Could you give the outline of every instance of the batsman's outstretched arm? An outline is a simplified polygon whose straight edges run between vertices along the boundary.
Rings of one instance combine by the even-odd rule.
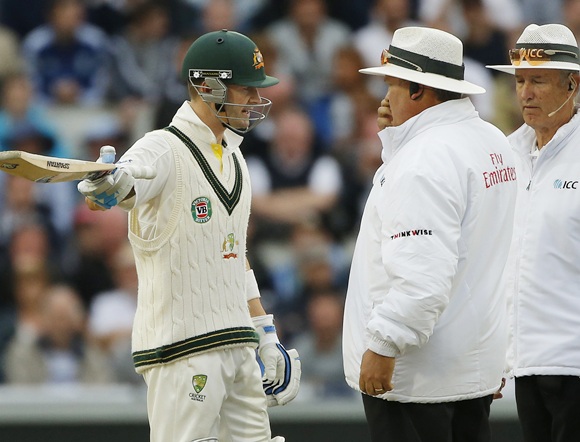
[[[79,192],[85,196],[86,203],[91,210],[107,210],[134,195],[134,184],[136,179],[152,179],[156,176],[156,172],[154,168],[150,166],[142,166],[129,163],[120,163],[113,171],[103,176],[93,180],[87,179],[80,181],[77,186]],[[111,146],[102,146],[98,162],[109,163],[113,163],[115,159],[115,149]]]
[[[279,340],[274,323],[273,315],[267,314],[261,303],[259,289],[253,272],[247,262],[246,281],[246,292],[250,314],[257,332],[260,338],[258,353],[263,375],[262,382],[269,406],[284,405],[294,399],[298,393],[301,375],[301,362],[296,349],[286,350]]]

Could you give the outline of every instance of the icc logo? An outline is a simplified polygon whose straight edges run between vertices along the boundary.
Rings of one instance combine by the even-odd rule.
[[[577,189],[578,181],[563,181],[559,179],[556,179],[553,184],[554,188],[559,189]]]

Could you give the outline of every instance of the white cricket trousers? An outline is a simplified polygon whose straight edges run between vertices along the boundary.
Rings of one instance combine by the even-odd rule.
[[[261,374],[254,349],[247,347],[237,347],[212,351],[147,369],[143,374],[147,387],[147,404],[151,442],[189,442],[208,437],[219,438],[219,442],[268,442],[272,440],[266,400],[261,381]],[[277,437],[274,441],[284,442],[284,438]]]

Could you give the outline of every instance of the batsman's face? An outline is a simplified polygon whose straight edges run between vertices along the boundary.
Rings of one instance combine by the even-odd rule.
[[[225,108],[226,116],[230,125],[238,129],[245,129],[249,126],[252,113],[253,106],[261,103],[261,98],[257,88],[237,85],[229,85],[227,91],[228,97],[227,102],[234,105],[226,105]]]

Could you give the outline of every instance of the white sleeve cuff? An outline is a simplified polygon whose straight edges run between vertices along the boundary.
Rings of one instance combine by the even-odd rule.
[[[246,298],[248,302],[253,299],[260,298],[260,293],[256,278],[252,269],[246,271],[245,283],[246,289]]]

